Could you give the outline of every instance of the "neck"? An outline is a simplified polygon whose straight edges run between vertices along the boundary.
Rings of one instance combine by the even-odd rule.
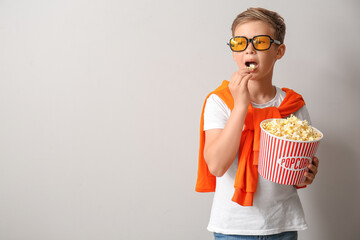
[[[249,94],[250,92],[250,98],[251,102],[253,102],[257,104],[262,104],[267,102],[274,98],[276,94],[276,88],[273,86],[271,81],[262,81],[250,80],[248,84]]]

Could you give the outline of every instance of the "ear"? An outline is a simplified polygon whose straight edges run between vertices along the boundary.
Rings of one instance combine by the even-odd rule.
[[[281,59],[284,55],[286,50],[286,48],[285,44],[282,44],[278,47],[276,57],[277,60]]]

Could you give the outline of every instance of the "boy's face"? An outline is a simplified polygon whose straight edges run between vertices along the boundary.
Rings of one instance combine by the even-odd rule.
[[[249,42],[248,46],[244,51],[240,52],[233,52],[233,57],[239,68],[241,70],[247,71],[247,66],[248,68],[250,62],[255,64],[255,69],[252,71],[253,77],[251,80],[256,80],[267,79],[271,80],[272,76],[273,68],[275,62],[283,56],[285,52],[285,44],[278,45],[274,43],[271,46],[268,50],[262,51],[255,50],[252,44]],[[244,36],[249,39],[253,38],[254,36],[261,35],[269,35],[272,39],[276,39],[274,36],[274,29],[268,24],[264,22],[260,21],[252,21],[240,24],[236,28],[234,32],[235,36]]]

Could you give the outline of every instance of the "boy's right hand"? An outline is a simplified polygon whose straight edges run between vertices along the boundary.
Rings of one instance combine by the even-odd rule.
[[[252,78],[252,74],[248,72],[241,72],[240,70],[235,72],[232,76],[229,84],[229,88],[232,95],[234,99],[234,108],[241,107],[245,107],[247,108],[250,102],[250,96],[248,86],[248,81]]]

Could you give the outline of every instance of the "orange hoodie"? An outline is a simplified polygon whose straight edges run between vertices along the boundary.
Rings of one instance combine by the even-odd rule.
[[[291,89],[283,88],[282,90],[286,92],[286,96],[278,108],[274,107],[261,108],[253,108],[251,104],[249,105],[240,142],[238,165],[234,186],[235,190],[232,200],[243,206],[253,206],[253,196],[257,187],[258,174],[257,170],[259,150],[260,134],[260,125],[261,121],[271,118],[284,118],[295,112],[305,105],[305,103],[301,95],[298,94]],[[204,111],[207,98],[212,94],[215,94],[221,98],[232,111],[234,105],[234,101],[232,96],[228,87],[229,81],[223,81],[223,83],[214,91],[207,96],[204,103],[201,116],[200,129],[200,143],[199,152],[198,175],[195,190],[198,192],[214,192],[216,185],[216,177],[211,174],[206,163],[203,155],[205,142],[205,131],[203,130],[204,118]]]

